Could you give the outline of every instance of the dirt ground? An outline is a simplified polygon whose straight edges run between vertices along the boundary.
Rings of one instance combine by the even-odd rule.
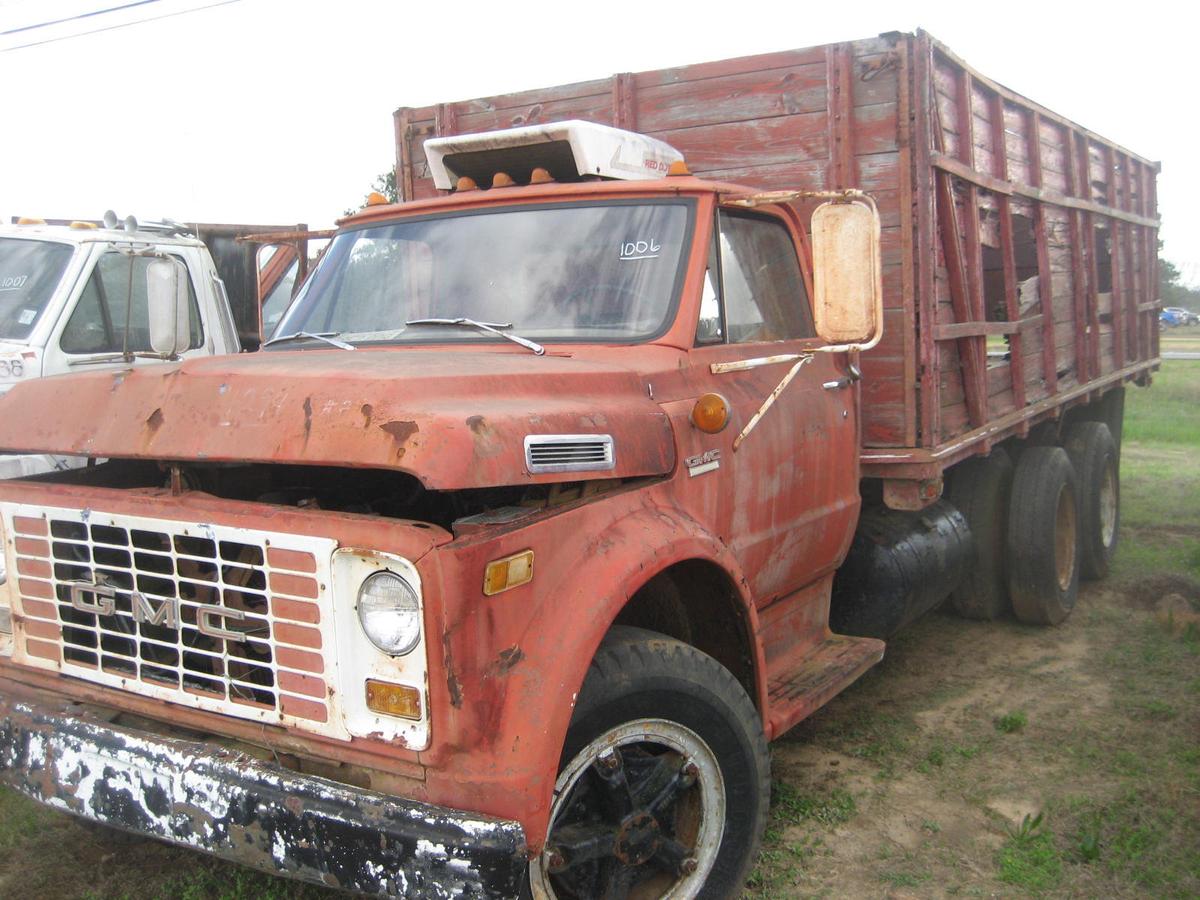
[[[1200,583],[1170,576],[1134,584],[1085,586],[1073,617],[1056,629],[1035,629],[1008,622],[983,624],[935,613],[890,645],[884,662],[829,705],[773,746],[776,799],[766,847],[747,896],[910,897],[975,896],[1197,896],[1200,892],[1200,775],[1198,771],[1200,664],[1195,645],[1169,630],[1156,614],[1162,596],[1182,596],[1200,611]]]

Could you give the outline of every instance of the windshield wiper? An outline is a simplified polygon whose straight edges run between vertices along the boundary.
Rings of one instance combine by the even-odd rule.
[[[487,323],[464,317],[455,318],[428,318],[405,321],[406,326],[427,325],[454,326],[470,327],[491,334],[497,335],[530,350],[536,355],[545,355],[545,347],[531,340],[500,330],[512,328],[512,323]]]
[[[344,350],[356,350],[355,345],[336,339],[340,332],[317,333],[311,333],[303,331],[299,331],[292,334],[273,338],[265,342],[260,346],[265,347],[270,345],[294,340],[307,339],[322,341]]]

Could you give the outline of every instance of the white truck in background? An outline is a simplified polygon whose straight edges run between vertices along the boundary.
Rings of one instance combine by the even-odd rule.
[[[132,216],[121,222],[109,212],[103,222],[81,221],[49,223],[40,219],[19,219],[11,225],[0,225],[0,395],[23,380],[80,371],[152,364],[165,359],[236,353],[257,348],[262,332],[261,301],[291,287],[297,268],[305,226],[184,225],[172,222],[138,223]],[[186,266],[190,330],[188,346],[177,355],[156,353],[150,343],[146,279],[149,262],[165,256]],[[73,458],[38,455],[0,455],[0,479],[74,467]],[[259,247],[281,232],[291,239],[273,245],[271,253],[258,253]]]

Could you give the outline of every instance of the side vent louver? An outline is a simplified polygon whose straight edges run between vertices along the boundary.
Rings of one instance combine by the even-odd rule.
[[[532,474],[564,472],[601,471],[614,469],[615,463],[613,440],[610,435],[583,434],[579,435],[527,435],[524,443],[527,468]]]

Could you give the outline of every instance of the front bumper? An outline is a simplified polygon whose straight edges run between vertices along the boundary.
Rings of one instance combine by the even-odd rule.
[[[267,871],[335,887],[372,894],[416,898],[516,896],[526,862],[524,833],[518,823],[478,816],[388,796],[297,773],[206,743],[174,739],[113,725],[80,705],[41,691],[16,698],[0,692],[0,781],[44,804],[108,825],[201,850]]]

